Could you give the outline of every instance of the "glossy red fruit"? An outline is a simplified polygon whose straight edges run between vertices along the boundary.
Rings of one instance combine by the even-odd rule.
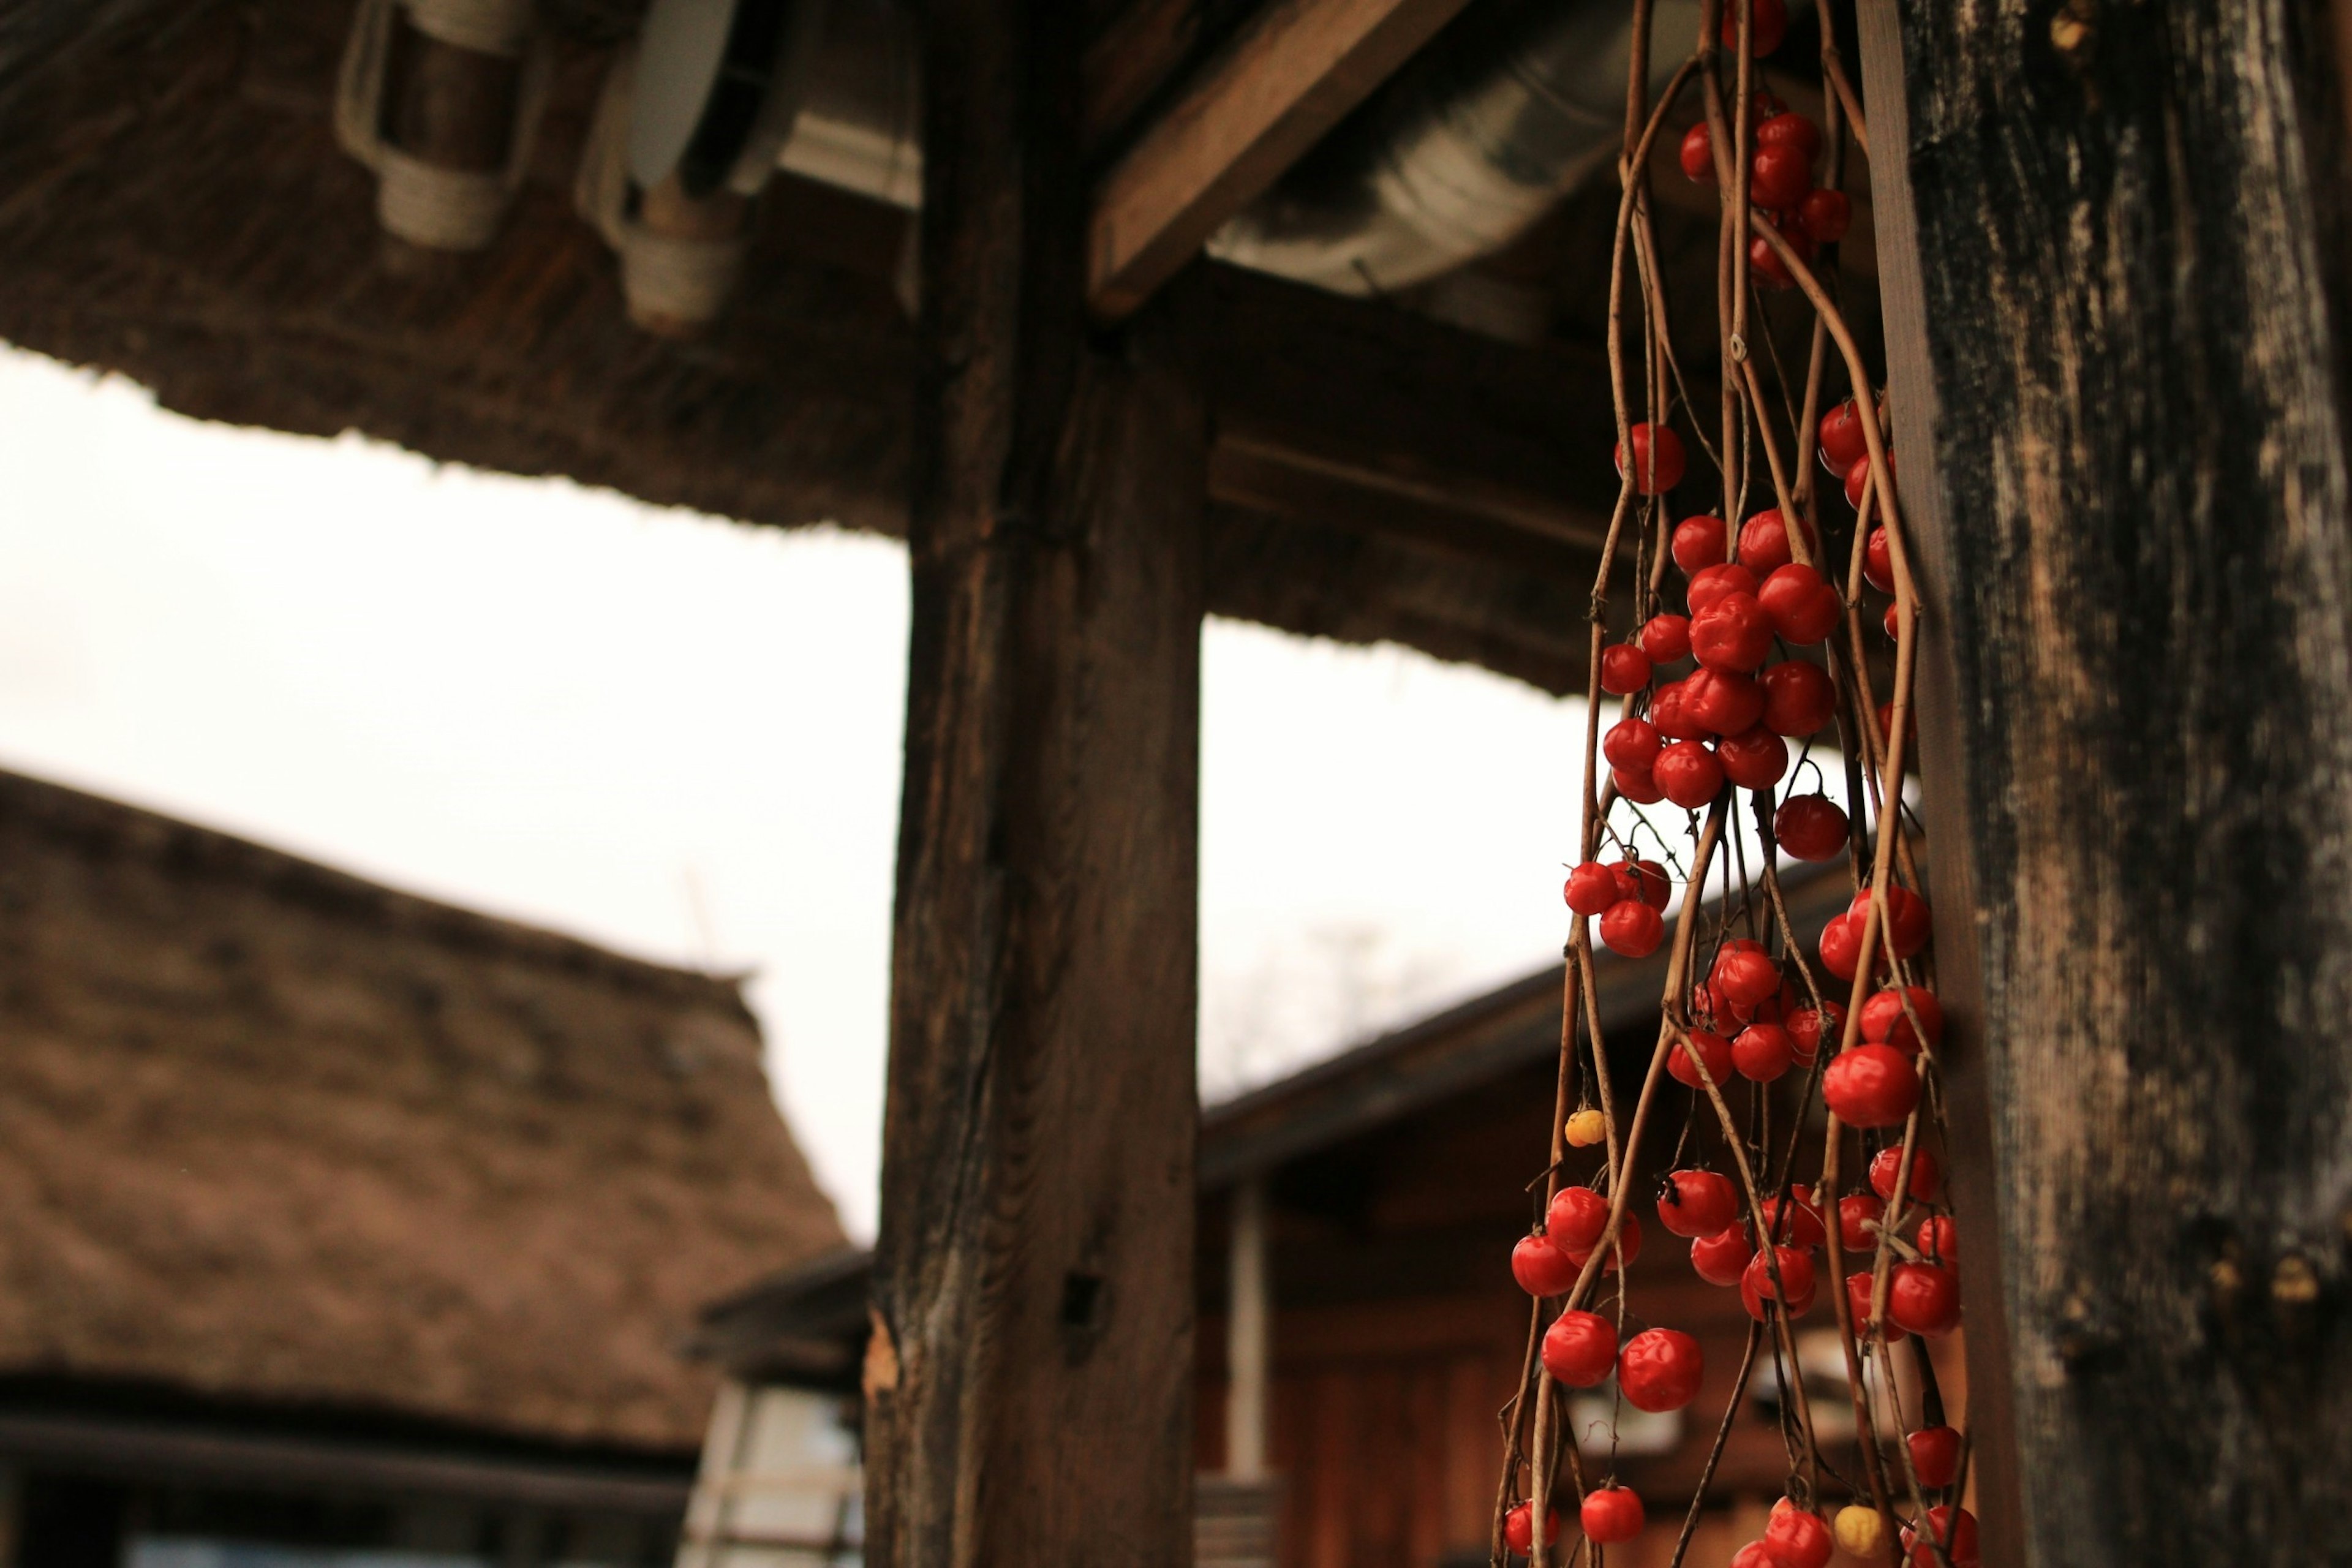
[[[1718,1088],[1728,1082],[1734,1070],[1730,1043],[1720,1035],[1708,1030],[1694,1029],[1688,1032],[1688,1037],[1709,1078]],[[1668,1072],[1676,1081],[1695,1089],[1703,1088],[1698,1065],[1692,1061],[1691,1053],[1677,1044],[1670,1051],[1667,1063]]]
[[[1862,507],[1864,492],[1870,471],[1870,461],[1866,455],[1849,467],[1844,478],[1844,492],[1850,505],[1858,510]],[[1887,458],[1889,474],[1896,477],[1899,482],[1899,465],[1893,454],[1889,453]],[[1883,506],[1874,505],[1874,510],[1883,512]],[[1891,591],[1891,568],[1889,591]]]
[[[1887,942],[1897,958],[1910,958],[1924,949],[1932,934],[1932,911],[1927,900],[1901,886],[1890,886],[1886,890],[1883,918],[1886,927]],[[1858,918],[1868,910],[1869,889],[1857,893],[1848,913]]]
[[[1589,917],[1601,915],[1623,896],[1614,875],[1606,868],[1596,862],[1589,862],[1572,868],[1567,879],[1564,889],[1565,901],[1574,913]]]
[[[1843,1052],[1831,1061],[1822,1077],[1822,1095],[1830,1109],[1847,1125],[1861,1128],[1883,1128],[1903,1123],[1918,1101],[1922,1086],[1909,1058],[1890,1046],[1864,1044]]]
[[[1696,741],[1684,741],[1665,748],[1653,769],[1653,776],[1670,802],[1693,811],[1706,806],[1723,788],[1723,769],[1712,752]]]
[[[1654,725],[1641,718],[1626,718],[1612,726],[1603,735],[1602,747],[1604,756],[1612,768],[1622,768],[1645,773],[1650,769],[1663,747],[1663,740]]]
[[[1761,581],[1745,567],[1736,563],[1725,563],[1705,567],[1693,574],[1685,594],[1694,620],[1719,599],[1735,593],[1754,595]]]
[[[1922,1042],[1913,1025],[1913,1017],[1925,1031],[1925,1042],[1930,1049],[1940,1044],[1943,1016],[1937,995],[1922,987],[1882,989],[1864,1004],[1860,1025],[1862,1038],[1868,1042],[1891,1044],[1907,1055],[1916,1055]]]
[[[1799,218],[1814,239],[1821,244],[1833,244],[1842,241],[1850,230],[1852,218],[1851,200],[1843,191],[1822,188],[1809,194],[1799,206]]]
[[[1648,770],[1612,769],[1612,777],[1620,795],[1639,805],[1650,805],[1661,802],[1664,797]]]
[[[1793,1052],[1786,1029],[1776,1023],[1755,1023],[1745,1029],[1733,1040],[1733,1059],[1735,1069],[1743,1077],[1757,1082],[1771,1082],[1787,1073],[1793,1061]]]
[[[1555,1247],[1570,1257],[1589,1251],[1606,1226],[1609,1205],[1606,1199],[1588,1186],[1571,1185],[1561,1187],[1548,1204],[1545,1219],[1546,1235]]]
[[[1795,147],[1809,162],[1817,156],[1821,146],[1821,132],[1814,122],[1801,113],[1785,110],[1762,120],[1754,130],[1754,140],[1757,146],[1785,145]]]
[[[1865,542],[1864,566],[1864,580],[1883,592],[1892,593],[1895,589],[1890,547],[1885,529],[1880,527],[1874,529]]]
[[[1897,605],[1890,604],[1885,610],[1882,619],[1882,625],[1887,639],[1899,643],[1901,637],[1899,608]]]
[[[1651,661],[1637,645],[1630,643],[1608,646],[1602,652],[1599,683],[1603,690],[1612,695],[1626,696],[1644,689],[1650,683]]]
[[[1883,1200],[1869,1194],[1857,1194],[1842,1198],[1838,1205],[1838,1218],[1842,1247],[1849,1254],[1874,1251],[1878,1235],[1873,1227],[1884,1217],[1885,1206]]]
[[[1544,1297],[1564,1293],[1572,1286],[1580,1269],[1546,1235],[1529,1234],[1514,1247],[1511,1261],[1513,1276],[1521,1288],[1532,1296]]]
[[[1871,1309],[1874,1278],[1870,1269],[1865,1268],[1848,1275],[1845,1281],[1849,1311],[1857,1341],[1870,1336],[1874,1331]],[[1900,1342],[1908,1337],[1907,1331],[1891,1321],[1883,1325],[1885,1341],[1890,1344]]]
[[[1654,666],[1671,663],[1689,656],[1690,647],[1688,618],[1680,615],[1662,614],[1653,616],[1643,627],[1635,639]]]
[[[1665,1179],[1656,1209],[1664,1228],[1679,1237],[1695,1238],[1716,1235],[1738,1220],[1738,1194],[1730,1181],[1717,1172],[1693,1169],[1673,1172]]]
[[[1728,527],[1723,519],[1701,513],[1685,519],[1673,531],[1669,550],[1676,565],[1693,577],[1709,566],[1723,564],[1727,559]]]
[[[1781,973],[1759,943],[1745,938],[1725,942],[1710,969],[1710,978],[1722,994],[1736,1005],[1751,1007],[1780,992]]]
[[[1933,1542],[1940,1542],[1955,1568],[1972,1568],[1981,1561],[1977,1521],[1969,1510],[1939,1506],[1928,1510],[1924,1534],[1906,1525],[1903,1532],[1903,1542],[1911,1568],[1941,1568]]]
[[[1749,241],[1749,264],[1751,274],[1766,286],[1778,290],[1796,287],[1795,274],[1775,247],[1760,234]],[[1777,222],[1775,226],[1789,248],[1800,261],[1810,267],[1814,258],[1815,247],[1811,236],[1799,225],[1792,222]]]
[[[1927,1203],[1935,1201],[1940,1189],[1940,1167],[1935,1156],[1925,1148],[1915,1151],[1906,1195],[1910,1201]],[[1873,1160],[1869,1169],[1869,1182],[1874,1191],[1883,1199],[1893,1201],[1901,1152],[1899,1146],[1882,1150]]]
[[[1913,1468],[1922,1488],[1933,1489],[1951,1486],[1958,1479],[1962,1446],[1960,1432],[1947,1425],[1913,1431],[1906,1438]]]
[[[1673,489],[1683,477],[1685,458],[1681,438],[1671,427],[1656,426],[1645,422],[1633,426],[1628,433],[1633,459],[1633,479],[1635,491],[1646,495],[1658,495]],[[1625,472],[1622,451],[1612,447],[1621,478]]]
[[[1818,1514],[1799,1508],[1785,1497],[1774,1503],[1764,1540],[1779,1548],[1795,1568],[1825,1568],[1834,1550],[1834,1540],[1829,1526]]]
[[[1531,1555],[1534,1547],[1533,1502],[1520,1502],[1506,1513],[1504,1524],[1505,1542],[1510,1552],[1522,1556]],[[1561,1516],[1557,1509],[1547,1509],[1544,1539],[1547,1545],[1558,1539],[1561,1524]]]
[[[1790,1317],[1803,1316],[1815,1301],[1816,1278],[1809,1252],[1783,1245],[1773,1248],[1769,1256],[1777,1263],[1785,1299],[1774,1291],[1767,1253],[1759,1249],[1743,1269],[1739,1285],[1743,1304],[1751,1317],[1762,1321],[1767,1302],[1781,1302]]]
[[[1763,1200],[1761,1205],[1765,1222],[1777,1243],[1809,1251],[1825,1242],[1826,1234],[1822,1216],[1812,1202],[1810,1189],[1801,1184],[1793,1187],[1784,1211],[1783,1201],[1778,1194]]]
[[[1842,479],[1855,462],[1867,455],[1867,442],[1863,421],[1864,416],[1856,402],[1850,398],[1825,414],[1819,424],[1820,455],[1826,469]]]
[[[1852,981],[1861,963],[1864,925],[1863,917],[1850,913],[1833,917],[1825,923],[1819,943],[1819,955],[1825,968],[1840,979]],[[1873,950],[1872,967],[1874,973],[1884,965],[1883,954]]]
[[[1664,921],[1657,910],[1636,900],[1622,900],[1608,910],[1600,919],[1599,932],[1601,942],[1611,952],[1631,958],[1644,958],[1658,948],[1664,935]]]
[[[1670,900],[1671,885],[1665,868],[1655,862],[1634,859],[1620,859],[1610,867],[1624,897],[1636,899],[1654,909],[1663,910]]]
[[[1702,121],[1685,134],[1678,152],[1679,163],[1685,177],[1694,183],[1711,184],[1717,181],[1717,174],[1708,126]]]
[[[1783,144],[1759,146],[1751,163],[1750,193],[1754,205],[1776,210],[1796,208],[1813,187],[1811,161],[1800,148]]]
[[[1752,0],[1750,17],[1750,56],[1759,58],[1773,53],[1786,37],[1788,16],[1784,0]],[[1734,4],[1725,5],[1719,37],[1722,47],[1727,50],[1736,50],[1738,47],[1738,5]]]
[[[1755,595],[1735,592],[1719,596],[1691,618],[1692,654],[1702,667],[1722,673],[1748,674],[1760,668],[1770,650],[1774,633],[1771,620]]]
[[[1790,797],[1777,808],[1773,820],[1774,837],[1780,847],[1800,860],[1818,863],[1835,859],[1848,846],[1849,820],[1841,807],[1822,795],[1811,795]]]
[[[1731,1557],[1729,1568],[1794,1568],[1794,1565],[1780,1548],[1769,1541],[1756,1541],[1744,1545]]]
[[[1570,1387],[1595,1386],[1606,1379],[1616,1364],[1617,1334],[1608,1320],[1585,1310],[1562,1312],[1545,1333],[1539,1355],[1546,1371],[1558,1381]]]
[[[1719,1286],[1730,1286],[1738,1283],[1754,1250],[1743,1228],[1734,1225],[1713,1236],[1695,1240],[1690,1253],[1694,1269],[1706,1282]]]
[[[1834,1001],[1824,1001],[1823,1009],[1803,1007],[1790,1013],[1785,1020],[1798,1065],[1810,1067],[1825,1037],[1833,1043],[1841,1037],[1844,1017],[1844,1005]]]
[[[1955,1270],[1929,1263],[1907,1262],[1895,1265],[1891,1277],[1887,1306],[1889,1320],[1913,1332],[1934,1338],[1957,1329],[1960,1317],[1959,1280]]]
[[[1769,668],[1759,679],[1763,698],[1762,721],[1776,733],[1792,737],[1811,736],[1830,723],[1835,715],[1836,697],[1834,686],[1829,675],[1820,667],[1793,658]]]
[[[1946,1265],[1956,1264],[1958,1260],[1958,1233],[1955,1219],[1938,1215],[1923,1221],[1916,1233],[1915,1245],[1927,1261]]]
[[[1787,773],[1790,759],[1786,742],[1768,727],[1759,724],[1738,734],[1721,740],[1716,752],[1727,780],[1740,787],[1757,791],[1775,784]]]
[[[1643,1232],[1638,1218],[1629,1212],[1621,1220],[1614,1241],[1607,1247],[1603,1273],[1614,1272],[1621,1263],[1629,1267],[1638,1257],[1643,1245]],[[1581,1249],[1562,1247],[1570,1259],[1580,1268],[1597,1248],[1589,1245]]]
[[[1581,1529],[1588,1539],[1605,1545],[1629,1542],[1640,1536],[1646,1524],[1644,1508],[1639,1497],[1629,1489],[1613,1485],[1604,1485],[1586,1493],[1580,1513]]]
[[[1707,735],[1737,734],[1753,727],[1765,718],[1769,695],[1764,685],[1747,676],[1700,668],[1681,682],[1682,714],[1686,723]]]
[[[1698,738],[1710,732],[1687,709],[1688,685],[1695,676],[1661,685],[1653,694],[1649,717],[1664,737],[1670,740]]]
[[[1813,566],[1792,563],[1776,568],[1759,589],[1758,599],[1778,635],[1794,646],[1811,646],[1823,641],[1836,626],[1843,612],[1843,602]]]
[[[1779,569],[1792,563],[1793,557],[1784,516],[1776,506],[1754,513],[1742,525],[1738,537],[1738,562],[1762,580]],[[1805,538],[1813,553],[1818,554],[1818,536],[1808,524]]]
[[[1704,1357],[1698,1342],[1685,1331],[1655,1327],[1634,1336],[1624,1347],[1619,1358],[1619,1384],[1628,1402],[1636,1408],[1653,1414],[1678,1409],[1689,1404],[1698,1390],[1704,1373]]]

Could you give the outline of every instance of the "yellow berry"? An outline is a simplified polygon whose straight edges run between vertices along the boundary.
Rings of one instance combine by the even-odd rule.
[[[1838,1544],[1845,1552],[1858,1557],[1872,1558],[1882,1553],[1884,1531],[1881,1515],[1874,1509],[1857,1504],[1843,1508],[1834,1518],[1834,1532]]]
[[[1583,1148],[1601,1144],[1606,1139],[1606,1122],[1599,1110],[1586,1109],[1576,1111],[1569,1118],[1565,1125],[1566,1141],[1571,1147]]]

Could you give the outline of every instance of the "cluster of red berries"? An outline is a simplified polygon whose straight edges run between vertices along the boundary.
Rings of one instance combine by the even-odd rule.
[[[1626,859],[1609,865],[1590,861],[1573,868],[1563,889],[1570,910],[1581,916],[1599,917],[1601,940],[1612,951],[1632,957],[1643,957],[1655,950],[1664,938],[1663,910],[1668,901],[1670,883],[1664,868],[1653,861]]]
[[[1811,264],[1819,245],[1834,244],[1845,237],[1853,221],[1851,201],[1843,191],[1816,187],[1814,170],[1822,147],[1822,131],[1810,118],[1791,110],[1768,92],[1751,98],[1752,151],[1748,170],[1749,197],[1801,261]],[[1718,175],[1710,127],[1702,121],[1686,133],[1678,153],[1685,176],[1696,183],[1715,183]],[[1750,271],[1762,285],[1780,289],[1794,286],[1795,279],[1776,250],[1759,235],[1749,241]]]

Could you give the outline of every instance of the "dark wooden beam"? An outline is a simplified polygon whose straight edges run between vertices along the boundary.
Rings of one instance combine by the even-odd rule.
[[[1219,226],[1257,195],[1451,18],[1466,0],[1268,0],[1264,8],[1175,99],[1110,171],[1098,190],[1090,226],[1088,292],[1095,313],[1108,321],[1125,317],[1196,253]]]
[[[943,0],[927,9],[923,320],[909,540],[913,603],[880,1228],[867,1357],[867,1563],[881,1565],[1181,1564],[1189,1561],[1192,1438],[1197,761],[1206,416],[1171,298],[1108,344],[1087,337],[1072,32],[1045,0]]]
[[[1897,451],[1928,600],[1921,728],[1950,1064],[1974,1418],[1988,1563],[2295,1564],[2340,1559],[2352,1481],[2352,475],[2347,464],[2346,123],[2321,6],[2213,0],[2144,8],[1996,2],[1968,12],[1868,0],[1862,5]]]

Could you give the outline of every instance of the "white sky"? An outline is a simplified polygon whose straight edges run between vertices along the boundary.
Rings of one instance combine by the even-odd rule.
[[[569,485],[446,468],[355,437],[328,442],[194,422],[157,411],[145,392],[0,346],[0,763],[241,834],[398,886],[663,961],[748,970],[785,1114],[853,1233],[869,1237],[874,1218],[907,613],[903,557],[893,543],[835,531],[758,530]],[[1582,728],[1580,704],[1393,647],[1351,648],[1217,621],[1204,634],[1202,967],[1203,1089],[1226,1093],[1556,957]]]

